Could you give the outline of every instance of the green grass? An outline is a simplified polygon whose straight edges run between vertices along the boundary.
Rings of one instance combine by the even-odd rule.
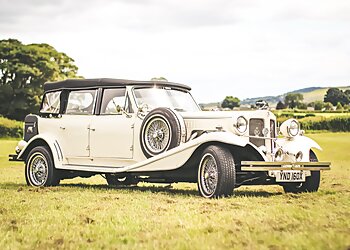
[[[320,116],[326,118],[341,117],[345,117],[350,116],[350,113],[348,112],[346,113],[315,113],[316,116]]]
[[[242,187],[237,189],[234,196],[225,199],[209,200],[199,197],[195,184],[176,184],[172,186],[141,184],[134,188],[115,189],[107,187],[103,178],[99,176],[88,179],[78,179],[63,181],[61,186],[49,188],[34,188],[25,186],[23,164],[7,162],[7,154],[14,151],[16,140],[0,140],[0,249],[141,249],[302,249],[350,249],[350,133],[324,133],[311,135],[325,150],[318,153],[320,160],[332,160],[333,169],[323,174],[319,193],[297,194],[284,194],[280,186],[266,186]]]

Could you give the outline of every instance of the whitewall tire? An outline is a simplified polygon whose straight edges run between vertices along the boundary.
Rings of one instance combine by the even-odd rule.
[[[140,141],[141,147],[144,154],[147,158],[157,155],[175,147],[179,146],[181,141],[181,124],[178,117],[176,115],[171,109],[167,108],[157,108],[148,113],[143,122],[141,126]]]
[[[44,146],[37,146],[30,151],[26,160],[25,169],[25,173],[26,181],[27,185],[32,186],[54,186],[59,184],[60,180],[57,169],[56,171],[53,161],[49,148]]]
[[[236,177],[235,170],[235,166],[234,159],[231,153],[227,148],[220,146],[213,146],[209,146],[203,151],[200,163],[198,169],[198,189],[200,193],[203,197],[210,198],[215,198],[227,196],[231,195],[235,186]]]

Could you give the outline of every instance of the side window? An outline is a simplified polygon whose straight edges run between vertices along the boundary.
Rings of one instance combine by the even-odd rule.
[[[93,114],[94,107],[95,103],[96,90],[81,90],[77,91],[71,91],[68,96],[67,108],[65,113],[68,114]]]
[[[100,114],[118,114],[118,110],[117,108],[118,106],[124,109],[125,109],[126,105],[126,100],[125,96],[126,90],[125,88],[117,88],[113,89],[106,89],[103,91],[103,95]]]
[[[55,92],[46,93],[44,96],[44,97],[40,111],[41,113],[45,113],[58,114],[60,110],[60,97],[61,91],[57,91]]]

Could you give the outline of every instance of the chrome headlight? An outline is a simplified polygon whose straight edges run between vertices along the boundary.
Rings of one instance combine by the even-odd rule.
[[[303,158],[303,154],[302,151],[300,151],[295,154],[295,159],[297,162],[301,162]]]
[[[284,153],[282,149],[280,148],[279,147],[276,151],[274,157],[276,162],[277,161],[282,161],[283,159]]]
[[[298,135],[300,130],[299,122],[297,120],[293,119],[289,119],[287,120],[281,124],[280,128],[280,132],[281,132],[283,136],[288,137],[294,137]]]
[[[242,116],[241,116],[237,118],[236,124],[234,124],[234,126],[237,130],[239,133],[243,133],[247,130],[248,124],[247,120]]]

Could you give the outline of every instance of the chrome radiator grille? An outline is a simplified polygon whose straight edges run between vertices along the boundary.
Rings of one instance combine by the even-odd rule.
[[[274,120],[270,120],[270,136],[271,138],[275,138],[276,136],[276,127],[275,122]]]
[[[260,137],[264,137],[263,133],[264,125],[264,120],[262,119],[250,119],[249,122],[249,135],[251,136]],[[265,140],[262,138],[250,138],[250,142],[259,147],[260,146],[265,145]]]
[[[276,125],[274,120],[270,120],[270,137],[272,138],[276,138]],[[273,152],[273,149],[276,147],[275,142],[276,141],[272,141],[270,142],[271,146],[271,152]]]

